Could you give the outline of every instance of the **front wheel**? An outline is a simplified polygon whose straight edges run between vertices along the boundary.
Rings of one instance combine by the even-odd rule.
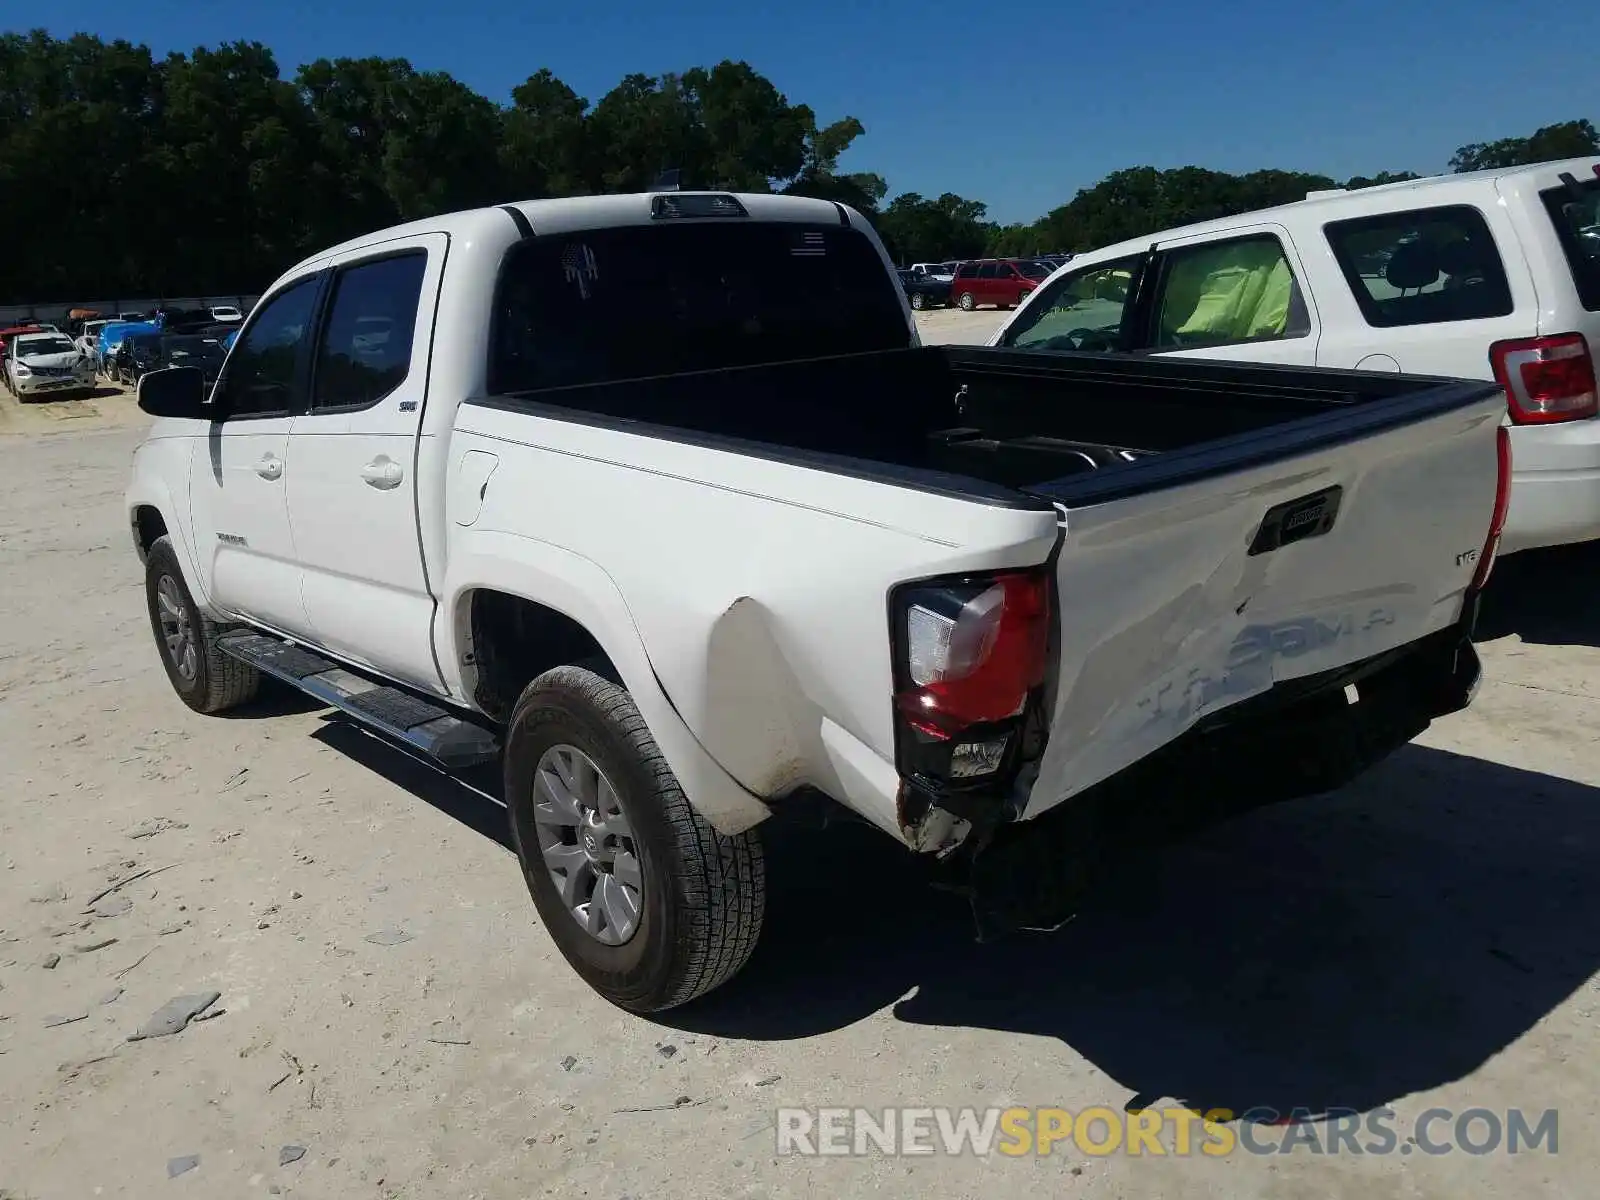
[[[535,908],[567,962],[597,993],[626,1010],[643,1013],[673,1008],[715,989],[740,971],[756,945],[765,908],[765,864],[759,837],[753,832],[722,836],[691,807],[627,691],[591,670],[564,665],[539,676],[524,691],[509,722],[504,755],[505,789],[513,840]]]
[[[920,293],[913,293],[910,297],[910,306],[913,310],[922,311],[927,307],[927,300],[925,294]]]
[[[151,547],[146,556],[147,605],[155,639],[172,686],[184,703],[199,713],[217,713],[254,699],[260,687],[260,676],[256,669],[224,653],[217,645],[218,638],[229,629],[203,615],[187,586],[169,536],[163,535]]]
[[[959,296],[958,303],[960,308],[964,311],[971,312],[977,307],[975,297],[969,292],[964,292]]]

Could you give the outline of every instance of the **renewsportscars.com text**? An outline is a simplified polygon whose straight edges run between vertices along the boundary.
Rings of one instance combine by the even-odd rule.
[[[780,1108],[776,1114],[776,1153],[801,1156],[1004,1155],[1015,1157],[1069,1152],[1080,1155],[1225,1156],[1240,1151],[1251,1154],[1408,1155],[1558,1153],[1559,1111],[1428,1108],[1405,1122],[1391,1109],[1280,1113],[1270,1109],[1196,1111],[1182,1106],[1129,1112],[1097,1106],[1075,1112],[1062,1108],[826,1108]]]

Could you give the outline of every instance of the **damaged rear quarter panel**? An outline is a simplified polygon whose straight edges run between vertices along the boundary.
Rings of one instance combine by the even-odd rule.
[[[531,415],[469,406],[462,415],[475,431],[516,440],[486,493],[478,528],[537,528],[540,539],[572,548],[599,563],[617,583],[642,638],[653,670],[686,726],[730,775],[759,797],[776,798],[802,785],[813,785],[895,832],[894,797],[856,771],[841,773],[835,765],[841,733],[892,765],[894,740],[887,596],[897,583],[931,575],[1043,563],[1058,537],[1054,510],[1002,508],[725,451]],[[833,753],[824,744],[824,724],[832,725]]]

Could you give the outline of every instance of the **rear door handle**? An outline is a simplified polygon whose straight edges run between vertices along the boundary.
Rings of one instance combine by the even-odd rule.
[[[361,478],[369,485],[382,490],[395,488],[403,479],[403,471],[400,464],[384,456],[380,456],[366,464],[361,471]]]
[[[283,470],[283,461],[268,452],[255,464],[254,469],[257,474],[264,479],[274,481],[281,477]]]

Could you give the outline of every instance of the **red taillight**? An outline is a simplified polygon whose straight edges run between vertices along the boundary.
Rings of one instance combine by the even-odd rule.
[[[1497,428],[1497,483],[1490,527],[1471,585],[1473,591],[1481,589],[1487,582],[1497,555],[1509,508],[1512,472],[1512,456],[1509,430],[1504,426]]]
[[[1506,392],[1512,421],[1521,424],[1561,422],[1588,418],[1600,413],[1600,392],[1587,342],[1581,334],[1568,334],[1495,342],[1488,351],[1495,376]]]
[[[903,684],[895,703],[909,725],[921,733],[940,740],[950,739],[969,727],[1006,720],[1021,714],[1030,693],[1043,682],[1049,631],[1049,592],[1047,575],[1029,572],[1004,574],[973,584],[928,584],[901,594],[903,661],[900,665]]]

